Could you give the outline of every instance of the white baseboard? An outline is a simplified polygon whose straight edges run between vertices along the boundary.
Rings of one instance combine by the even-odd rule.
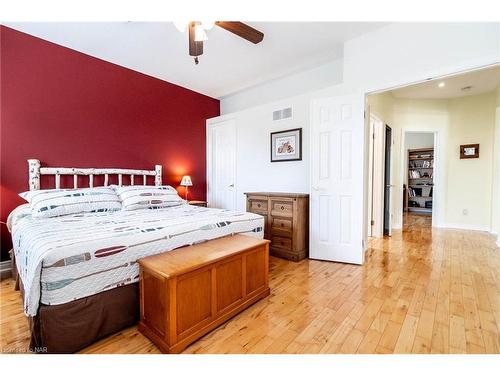
[[[10,277],[11,273],[11,261],[9,260],[5,261],[0,262],[0,279],[2,279],[3,280],[5,278]]]
[[[450,229],[470,230],[477,231],[490,232],[490,227],[486,225],[465,224],[461,223],[442,223],[438,225],[435,227]]]

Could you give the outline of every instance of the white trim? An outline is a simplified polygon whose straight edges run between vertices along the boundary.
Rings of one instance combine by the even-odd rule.
[[[496,243],[497,247],[499,247],[500,249],[500,235],[498,235],[497,238]]]
[[[155,176],[155,185],[159,187],[162,183],[162,165],[156,165],[154,170],[123,169],[115,168],[79,168],[57,167],[41,167],[40,161],[36,159],[28,159],[29,171],[29,184],[30,190],[40,190],[40,179],[41,175],[53,175],[55,178],[55,184],[56,188],[60,188],[60,175],[73,175],[74,188],[77,188],[77,175],[89,176],[89,187],[93,188],[93,175],[104,175],[105,177],[104,186],[107,186],[109,175],[118,175],[118,184],[122,186],[122,175],[130,175],[131,179],[131,185],[134,185],[133,178],[135,176],[144,176],[143,181],[145,185],[146,180],[146,176]]]
[[[443,223],[439,225],[433,225],[433,226],[445,229],[449,229],[468,230],[487,232],[490,232],[490,227],[487,225],[464,224],[462,224],[464,223]]]
[[[384,237],[384,224],[383,226],[384,216],[385,172],[385,125],[390,126],[375,114],[370,113],[370,136],[375,138],[371,139],[373,150],[373,160],[371,161],[374,165],[369,165],[369,174],[373,173],[373,179],[372,192],[368,194],[371,199],[371,208],[369,208],[369,212],[371,212],[371,218],[368,218],[369,223],[373,217],[374,223],[371,229],[371,237],[380,238]],[[392,159],[391,161],[391,173],[390,184],[393,184],[392,177]],[[392,146],[391,154],[395,153]],[[371,125],[373,121],[373,129]]]

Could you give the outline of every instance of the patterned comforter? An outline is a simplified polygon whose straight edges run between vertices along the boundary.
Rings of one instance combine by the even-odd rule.
[[[119,211],[112,213],[89,213],[50,218],[35,218],[23,211],[15,213],[17,217],[9,218],[11,228],[18,271],[25,289],[24,312],[30,316],[36,315],[40,301],[47,305],[61,304],[120,286],[137,282],[139,277],[138,259],[188,245],[237,233],[263,238],[264,217],[254,214],[184,205],[156,210]]]

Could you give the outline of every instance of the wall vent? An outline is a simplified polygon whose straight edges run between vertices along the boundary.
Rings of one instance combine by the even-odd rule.
[[[288,119],[292,117],[292,108],[290,107],[279,110],[273,111],[273,121],[281,120],[284,119]]]

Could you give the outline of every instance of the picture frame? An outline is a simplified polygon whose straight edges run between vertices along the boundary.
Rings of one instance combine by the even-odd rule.
[[[297,129],[292,129],[274,132],[270,133],[270,138],[271,162],[299,161],[302,160],[302,128],[295,128]]]
[[[460,145],[460,159],[464,159],[479,158],[479,144],[468,144],[464,145]]]

